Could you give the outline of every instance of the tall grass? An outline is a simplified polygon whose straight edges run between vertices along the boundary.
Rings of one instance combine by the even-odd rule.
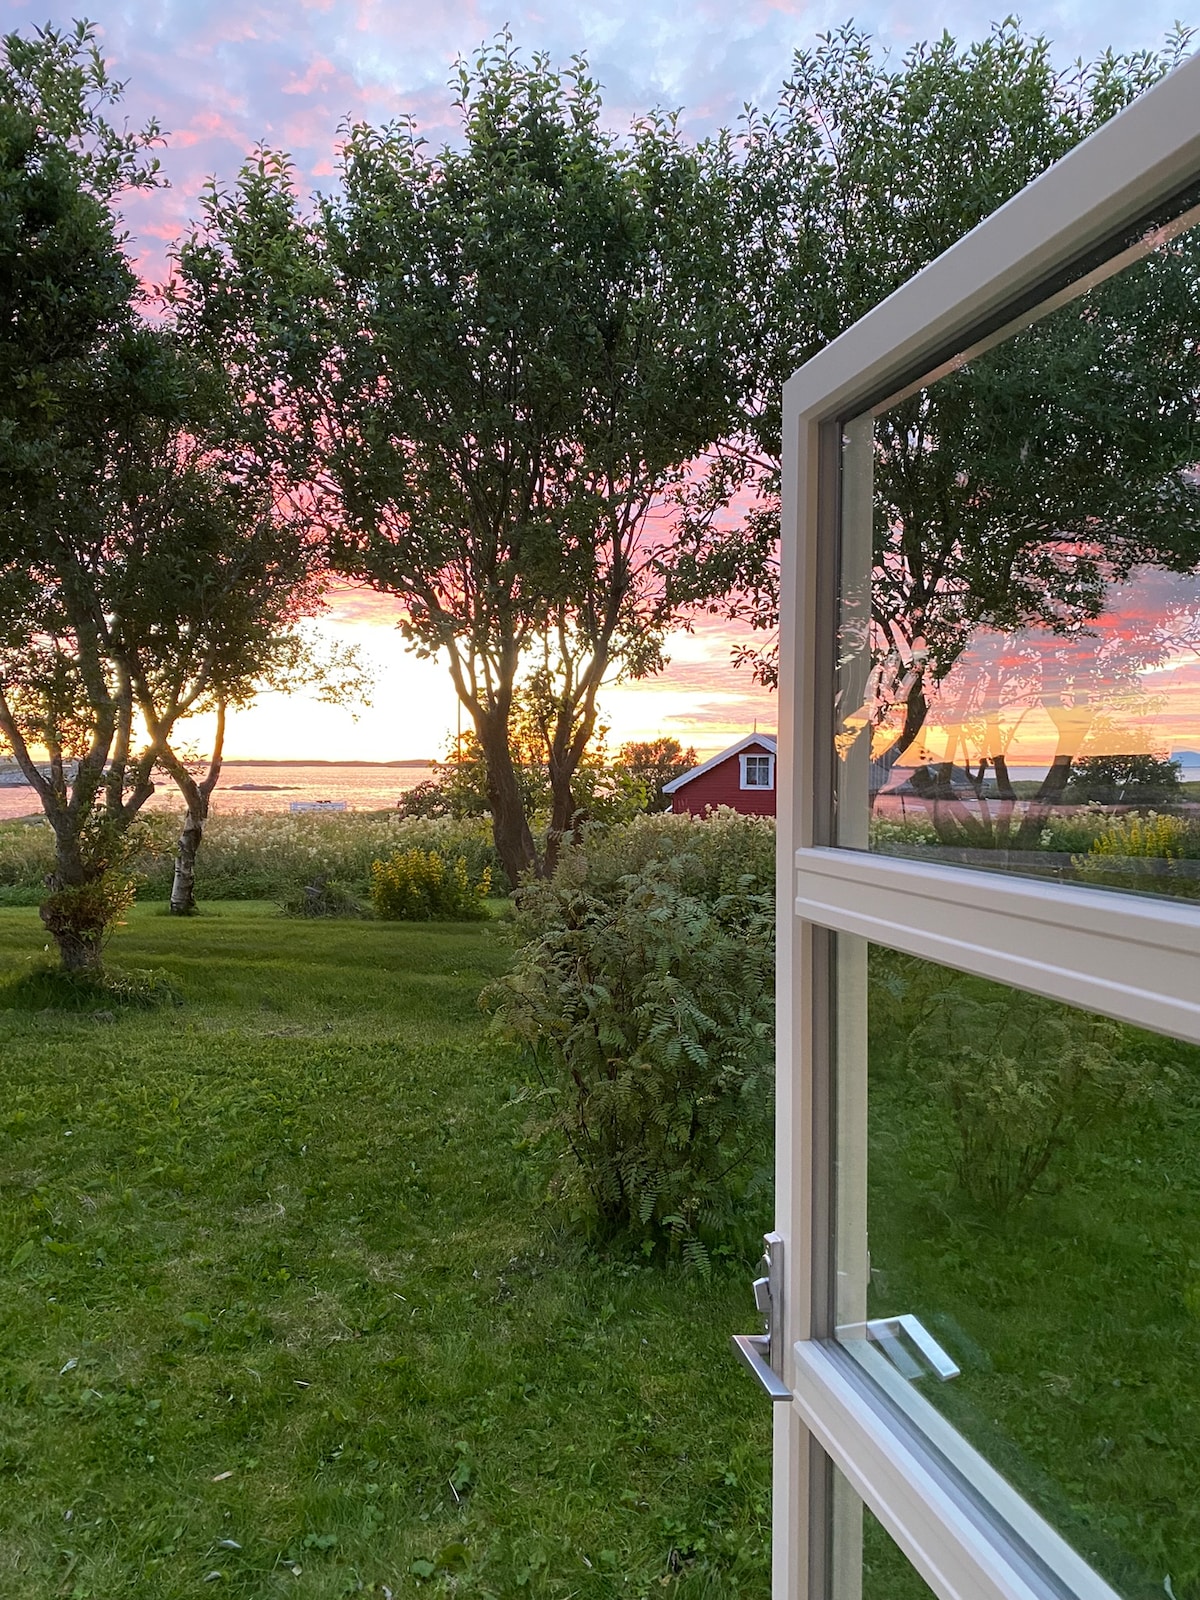
[[[412,848],[465,858],[473,880],[490,868],[493,892],[506,892],[508,885],[491,840],[490,824],[484,819],[399,819],[389,813],[291,814],[245,812],[216,817],[207,825],[197,868],[197,891],[199,900],[280,899],[319,877],[346,883],[367,893],[372,862]],[[40,900],[53,860],[53,837],[46,823],[0,822],[0,903],[27,904]],[[139,900],[165,899],[169,894],[180,818],[158,812],[143,819],[144,846],[136,864]]]

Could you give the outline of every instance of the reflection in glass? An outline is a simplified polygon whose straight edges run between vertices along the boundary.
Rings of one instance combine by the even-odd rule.
[[[1200,899],[1200,231],[1163,234],[1144,257],[929,384],[845,425],[843,447],[840,629],[835,742],[839,758],[837,843]]]
[[[838,1013],[840,1338],[923,1428],[945,1419],[1124,1597],[1200,1600],[1200,1050],[1038,997],[839,936],[840,995]],[[840,1109],[866,1103],[865,1123]]]

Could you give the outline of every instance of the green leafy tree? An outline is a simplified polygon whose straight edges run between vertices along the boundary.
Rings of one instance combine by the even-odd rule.
[[[209,193],[203,229],[180,249],[180,295],[196,325],[245,364],[247,391],[257,398],[261,444],[302,481],[331,534],[331,557],[341,570],[397,598],[401,630],[418,651],[444,656],[482,752],[496,844],[511,880],[551,867],[581,808],[575,782],[597,723],[597,695],[607,678],[655,671],[671,615],[658,513],[686,463],[728,430],[730,389],[721,329],[728,314],[726,164],[717,149],[689,147],[669,117],[643,117],[620,139],[601,128],[601,97],[582,60],[560,73],[541,55],[524,61],[506,37],[458,72],[461,144],[431,153],[411,123],[347,128],[339,193],[302,216],[285,159],[263,153],[229,190]],[[533,669],[543,676],[551,821],[543,856],[534,839],[511,740],[518,684]]]
[[[1075,761],[1066,797],[1070,801],[1110,805],[1122,804],[1137,805],[1169,803],[1182,797],[1181,763],[1151,753],[1084,757]]]
[[[55,861],[41,915],[70,969],[98,966],[105,933],[128,899],[137,820],[182,723],[211,696],[232,693],[276,651],[278,633],[293,615],[311,566],[302,540],[225,445],[229,400],[223,374],[185,348],[171,328],[147,324],[112,206],[122,189],[155,183],[154,126],[137,135],[115,131],[102,114],[122,90],[108,79],[88,28],[63,36],[51,30],[4,39],[0,89],[0,364],[7,381],[0,404],[0,471],[7,491],[0,509],[0,736],[33,787],[55,835]]]
[[[697,765],[697,755],[694,747],[683,748],[679,741],[669,736],[661,735],[652,740],[628,742],[619,748],[618,764],[645,786],[646,796],[645,810],[652,812],[662,811],[666,806],[666,798],[663,792],[665,785]]]
[[[549,761],[555,704],[535,674],[517,687],[508,741],[525,811],[535,835],[547,826],[552,800]],[[403,817],[483,817],[491,815],[486,761],[476,734],[468,732],[453,740],[446,759],[437,765],[435,777],[416,786],[397,805]],[[576,807],[571,831],[575,836],[585,822],[610,824],[626,822],[644,808],[646,788],[642,776],[629,770],[620,759],[614,763],[607,748],[607,727],[600,722],[574,773],[573,785]]]
[[[749,112],[736,148],[742,302],[748,335],[738,350],[743,426],[719,448],[690,502],[688,592],[773,637],[778,615],[777,553],[783,383],[792,372],[1167,71],[1186,49],[1186,34],[1172,35],[1162,51],[1115,56],[1056,72],[1045,39],[1026,37],[1011,19],[963,50],[950,37],[914,47],[897,66],[878,56],[865,33],[847,25],[796,57],[775,109]],[[883,638],[905,640],[895,671],[907,717],[895,753],[912,743],[928,712],[927,688],[948,674],[975,625],[1081,625],[1102,606],[1105,583],[1149,551],[1186,564],[1193,540],[1176,513],[1158,539],[1153,525],[1174,491],[1163,486],[1180,447],[1186,404],[1168,408],[1169,438],[1153,441],[1131,429],[1130,395],[1108,384],[1108,352],[1126,286],[1113,285],[1102,315],[1092,327],[1035,327],[988,363],[892,408],[876,424],[876,578],[873,619]],[[1168,369],[1179,337],[1166,337],[1172,314],[1160,298],[1146,326],[1122,325],[1122,346],[1136,336],[1126,376],[1154,416],[1179,377]],[[1047,545],[1060,533],[1068,539],[1084,525],[1097,549],[1074,562],[1057,562]],[[742,652],[765,682],[775,679],[774,646]],[[1140,522],[1111,501],[1135,483]],[[748,515],[735,525],[726,510],[737,497],[752,501]],[[1088,443],[1068,454],[1064,445],[1082,427]]]

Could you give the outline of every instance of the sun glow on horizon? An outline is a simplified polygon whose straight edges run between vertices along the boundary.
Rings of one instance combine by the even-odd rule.
[[[440,758],[469,719],[458,703],[445,662],[420,658],[405,645],[395,625],[395,603],[368,590],[344,590],[334,595],[327,611],[309,626],[314,636],[331,644],[357,647],[373,668],[375,683],[371,706],[325,704],[314,693],[262,694],[251,706],[229,713],[225,753],[229,760],[411,760]],[[706,616],[697,620],[692,631],[677,629],[667,641],[668,666],[658,676],[636,682],[613,683],[601,693],[600,704],[610,750],[630,741],[669,735],[707,757],[757,726],[765,732],[776,727],[775,695],[752,681],[749,671],[735,666],[730,652],[743,635],[732,625]],[[211,717],[196,717],[189,726],[188,741],[201,753],[214,725]]]

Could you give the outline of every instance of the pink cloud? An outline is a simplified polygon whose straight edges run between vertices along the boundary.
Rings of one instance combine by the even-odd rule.
[[[349,82],[329,61],[321,57],[314,57],[309,63],[307,69],[302,76],[293,75],[291,79],[281,85],[281,93],[307,95],[312,93],[319,87],[324,87],[327,82],[332,79]]]

